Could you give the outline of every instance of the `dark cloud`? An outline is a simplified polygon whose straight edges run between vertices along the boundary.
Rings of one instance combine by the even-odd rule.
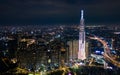
[[[120,9],[119,11],[120,5],[120,1],[118,0],[84,0],[1,0],[0,3],[0,17],[0,23],[34,23],[79,23],[80,14],[80,10],[83,9],[84,9],[85,13],[85,17],[86,23],[90,24],[91,23],[115,23],[120,22]]]

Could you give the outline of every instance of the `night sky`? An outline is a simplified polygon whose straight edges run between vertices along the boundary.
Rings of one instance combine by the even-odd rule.
[[[83,9],[84,11],[84,15],[85,23],[88,24],[120,24],[120,0],[0,0],[0,24],[79,24],[80,16],[80,10]]]

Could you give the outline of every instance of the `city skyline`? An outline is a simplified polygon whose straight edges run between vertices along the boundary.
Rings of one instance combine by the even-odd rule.
[[[15,1],[17,0],[8,1],[10,0],[3,0],[1,1],[0,2],[0,11],[1,9],[0,16],[0,24],[79,24],[80,12],[81,9],[83,9],[86,15],[85,16],[86,22],[84,23],[89,24],[120,24],[120,18],[119,20],[120,14],[120,10],[117,9],[120,7],[120,1],[118,0],[112,1],[114,0],[102,0],[98,1],[94,0],[89,1],[89,0],[54,0],[19,0]]]

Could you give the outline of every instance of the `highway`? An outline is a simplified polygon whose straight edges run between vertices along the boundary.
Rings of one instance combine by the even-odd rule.
[[[101,39],[102,38],[100,38],[96,36],[94,37],[88,37],[91,39],[97,40],[103,44],[104,48],[104,54],[103,55],[106,60],[110,62],[114,65],[120,68],[120,62],[115,60],[114,58],[110,53],[110,48],[108,46],[106,41]]]

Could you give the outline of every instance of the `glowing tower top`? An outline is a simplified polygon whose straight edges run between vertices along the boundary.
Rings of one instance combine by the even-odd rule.
[[[83,18],[83,10],[81,10],[81,21]]]
[[[85,31],[84,20],[84,16],[83,18],[84,12],[85,11],[81,10],[81,17],[80,21],[80,25],[79,29],[80,27],[80,32],[84,32]]]

